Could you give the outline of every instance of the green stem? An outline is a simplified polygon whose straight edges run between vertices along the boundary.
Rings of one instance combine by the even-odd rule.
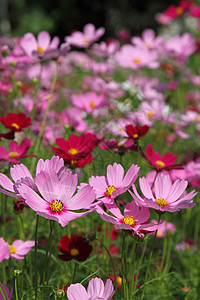
[[[15,278],[15,299],[18,300],[19,299],[18,296],[18,291],[17,282],[17,278]]]
[[[143,288],[142,293],[140,300],[143,300],[144,296],[146,283],[148,278],[150,265],[153,252],[156,238],[157,233],[157,229],[154,235],[152,244],[151,251],[149,256],[147,268],[145,276]],[[159,214],[158,221],[159,224],[161,218],[161,214]]]
[[[39,219],[39,215],[37,215],[36,219],[35,234],[35,243],[34,256],[34,260],[35,276],[35,285],[37,288],[38,281],[37,265],[37,243],[38,229]],[[35,291],[35,299],[37,296],[37,289]]]
[[[42,138],[45,128],[46,122],[51,105],[53,97],[52,98],[56,83],[58,74],[58,63],[56,66],[56,71],[53,78],[52,84],[48,101],[47,107],[45,111],[44,116],[41,123],[41,128],[36,141],[34,150],[34,154],[36,155],[38,154],[41,143]],[[36,157],[33,157],[32,160],[32,162],[30,170],[31,174],[33,172],[36,161]]]
[[[121,268],[122,278],[123,294],[123,298],[126,299],[126,234],[123,230],[122,233],[122,270]]]
[[[134,286],[134,290],[133,292],[135,292],[135,289],[136,291],[139,275],[139,274],[142,264],[146,250],[148,241],[146,238],[145,242],[142,252],[139,263],[138,271],[136,275],[135,285]]]
[[[134,284],[135,268],[136,254],[137,245],[136,241],[134,241],[133,252],[133,256],[134,254],[133,259],[132,274],[131,278],[130,293],[130,300],[132,299],[133,290]]]
[[[77,265],[74,260],[74,265],[72,278],[71,283],[74,283],[75,276],[77,268]]]
[[[117,290],[117,280],[115,268],[113,260],[111,255],[108,249],[105,245],[106,244],[103,244],[100,240],[96,238],[96,239],[106,251],[108,255],[109,256],[113,271],[115,279],[115,290]]]
[[[51,220],[50,221],[50,227],[49,242],[49,251],[48,251],[49,253],[47,263],[47,277],[46,275],[47,285],[48,285],[49,278],[50,266],[51,257],[52,251],[52,237],[53,229],[55,222]]]

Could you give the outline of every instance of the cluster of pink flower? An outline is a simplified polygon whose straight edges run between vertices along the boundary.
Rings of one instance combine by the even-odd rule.
[[[184,97],[188,106],[184,108],[173,98],[183,82],[195,86],[200,86],[200,76],[193,74],[187,66],[189,60],[198,50],[198,44],[194,36],[189,33],[173,36],[166,40],[162,35],[156,36],[152,29],[146,29],[141,36],[127,38],[125,43],[112,39],[105,42],[95,43],[105,32],[104,28],[95,29],[94,25],[88,23],[81,32],[76,31],[65,38],[65,42],[59,47],[59,38],[55,37],[51,40],[49,33],[45,31],[40,32],[36,38],[32,33],[25,34],[22,38],[10,40],[6,45],[0,38],[0,55],[1,63],[0,92],[4,114],[0,118],[1,134],[0,159],[2,163],[2,170],[0,174],[0,192],[19,200],[20,205],[29,207],[40,216],[58,222],[63,228],[71,221],[87,215],[92,212],[97,212],[101,219],[114,225],[114,229],[128,231],[134,238],[142,240],[148,233],[163,237],[167,231],[174,231],[175,227],[172,223],[160,222],[151,219],[150,208],[160,215],[165,212],[174,212],[195,206],[193,199],[197,193],[193,191],[186,193],[187,184],[198,188],[200,180],[200,156],[184,159],[182,163],[176,163],[178,155],[166,151],[164,155],[154,150],[162,138],[170,148],[179,138],[187,141],[190,137],[198,138],[200,134],[200,118],[199,91],[190,92]],[[116,162],[107,166],[107,174],[88,173],[88,183],[84,182],[80,169],[91,163],[95,164],[95,151],[108,151],[117,153],[115,157],[124,158],[127,152],[138,152],[138,157],[155,170],[138,179],[142,196],[135,185],[140,169],[133,161],[126,164],[129,168],[126,174],[122,165]],[[111,299],[114,293],[110,279],[104,284],[100,278],[91,279],[87,290],[79,283],[71,285],[67,290],[68,299]],[[75,258],[80,261],[85,261],[92,251],[92,246],[79,234],[61,238],[58,250],[62,253],[57,255],[61,260],[66,261]],[[11,258],[21,260],[35,245],[34,241],[15,240],[11,246],[2,236],[0,240],[0,262]],[[171,21],[187,12],[193,16],[198,9],[191,1],[181,1],[178,7],[170,7],[160,17]],[[51,159],[41,158],[37,161],[35,177],[32,174],[36,155],[40,154],[39,147],[49,150],[49,156],[56,153]],[[79,86],[72,88],[80,68],[85,75]],[[119,68],[126,77],[123,82],[115,80],[115,73]],[[19,160],[27,157],[33,162],[30,169]],[[9,170],[9,163],[14,164],[10,169],[11,179],[5,175],[3,169]],[[130,200],[128,203],[118,198],[125,192]],[[149,68],[154,77],[149,79],[145,72]],[[70,46],[81,48],[86,52],[70,50]],[[148,144],[147,139],[151,135],[155,144]],[[33,145],[33,154],[26,154]],[[66,77],[69,85],[65,84]],[[78,186],[78,178],[81,182]]]

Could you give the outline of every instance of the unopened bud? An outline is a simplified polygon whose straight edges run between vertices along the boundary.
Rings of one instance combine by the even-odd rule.
[[[19,270],[15,269],[14,272],[14,277],[18,277],[22,275],[22,270]]]
[[[56,291],[57,298],[63,298],[65,295],[65,291],[61,289],[60,289]]]
[[[87,238],[89,241],[94,241],[96,238],[96,233],[93,233],[92,231],[88,233]]]

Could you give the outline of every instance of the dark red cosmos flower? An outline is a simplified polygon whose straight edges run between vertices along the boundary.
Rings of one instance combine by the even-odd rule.
[[[125,130],[129,137],[130,138],[134,140],[135,141],[136,141],[142,137],[148,132],[149,128],[150,127],[146,125],[142,126],[136,125],[138,126],[134,126],[130,124],[128,125],[127,125]]]
[[[2,116],[0,118],[0,122],[4,124],[5,127],[10,129],[15,132],[19,132],[23,130],[25,128],[29,127],[31,124],[31,118],[26,116],[26,114],[22,113],[17,114],[13,113],[8,113],[6,117]]]
[[[67,142],[64,138],[60,138],[56,139],[56,143],[59,147],[60,148],[52,147],[52,148],[56,155],[64,159],[65,163],[66,164],[72,167],[83,167],[87,164],[91,162],[93,159],[93,155],[92,157],[91,152],[102,140],[103,139],[98,139],[96,135],[89,133],[85,133],[80,136],[74,135],[76,134],[71,134]]]
[[[58,245],[58,250],[63,254],[58,254],[57,257],[62,260],[65,261],[69,261],[72,259],[76,259],[79,261],[85,261],[89,256],[92,251],[92,247],[87,240],[80,235],[78,235],[74,234],[73,236],[72,234],[70,239],[68,236],[63,236],[60,240],[60,244],[62,245]]]
[[[152,148],[152,145],[150,144],[149,143],[146,147],[146,155],[143,151],[142,154],[142,156],[148,161],[151,166],[152,166],[158,171],[165,169],[170,169],[179,167],[182,164],[174,164],[177,158],[177,157],[176,153],[174,156],[171,152],[166,153],[164,156],[161,156],[159,152],[155,152]]]
[[[112,138],[112,139],[106,141],[105,140],[103,144],[99,146],[100,149],[105,150],[111,150],[117,153],[122,155],[123,154],[129,151],[138,151],[138,147],[137,143],[136,143],[132,140],[128,140],[124,142],[117,142],[116,139]]]

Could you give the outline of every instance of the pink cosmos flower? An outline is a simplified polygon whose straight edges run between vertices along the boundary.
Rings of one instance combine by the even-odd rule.
[[[0,255],[0,261],[10,259],[8,258],[12,258],[16,260],[20,260],[24,259],[24,256],[30,252],[31,248],[33,248],[35,245],[35,241],[27,241],[25,242],[21,240],[15,240],[12,245],[10,245],[1,238],[0,239],[0,246],[2,251]]]
[[[5,259],[7,259],[8,254],[10,251],[9,245],[1,236],[0,241],[0,250],[1,248],[0,255],[0,263]]]
[[[126,68],[130,68],[134,70],[137,70],[142,67],[146,67],[151,68],[153,69],[158,67],[159,65],[160,64],[156,61],[158,57],[156,53],[155,52],[151,52],[146,49],[140,49],[142,48],[132,46],[127,44],[121,47],[120,51],[118,51],[115,55],[115,57],[119,65]]]
[[[21,199],[21,197],[18,191],[18,186],[22,183],[27,185],[32,189],[38,192],[38,190],[34,180],[30,172],[27,167],[23,164],[18,164],[20,165],[15,165],[10,169],[10,173],[12,178],[14,182],[11,181],[5,174],[1,173],[0,174],[0,184],[3,188],[4,189],[0,188],[0,192],[13,197],[17,197]],[[59,159],[57,156],[53,156],[49,161],[48,159],[44,161],[41,159],[38,161],[36,169],[36,176],[42,171],[49,173],[53,172],[54,173],[59,173],[65,168],[63,159]]]
[[[140,168],[136,165],[132,165],[127,172],[125,176],[124,175],[124,170],[122,166],[120,164],[114,163],[112,167],[112,165],[108,165],[107,170],[107,177],[103,176],[95,176],[97,177],[92,176],[89,180],[89,184],[93,187],[96,193],[97,197],[102,199],[104,203],[113,203],[114,199],[114,198],[128,190],[132,183],[136,181],[138,174]]]
[[[159,227],[159,229],[157,231],[156,237],[159,238],[164,238],[167,233],[170,232],[174,233],[176,229],[174,224],[173,223],[164,221]],[[154,221],[156,224],[156,220],[152,220],[152,224]],[[153,235],[156,233],[154,232],[150,233]]]
[[[9,146],[9,151],[0,146],[0,160],[4,160],[15,164],[16,163],[20,163],[20,160],[17,159],[21,158],[33,156],[36,156],[32,154],[26,155],[26,154],[31,146],[31,140],[25,138],[21,143],[19,146],[15,141],[12,141]]]
[[[107,57],[114,54],[119,48],[119,42],[115,40],[110,41],[112,42],[107,43],[103,41],[99,44],[94,44],[92,48],[92,54],[102,57],[106,58]]]
[[[173,212],[188,208],[195,206],[192,199],[197,193],[193,191],[187,194],[185,191],[187,187],[188,182],[184,180],[176,180],[172,185],[172,181],[169,175],[158,174],[158,175],[155,181],[154,187],[151,189],[150,185],[145,177],[140,178],[139,181],[140,188],[143,194],[143,198],[139,195],[134,184],[132,186],[134,194],[130,190],[130,193],[137,203],[141,206],[150,207],[162,212],[166,211]]]
[[[89,93],[78,95],[73,95],[72,98],[72,104],[76,107],[87,112],[88,113],[90,113],[96,109],[104,106],[108,103],[107,102],[104,94],[97,95],[95,92],[87,92]]]
[[[115,293],[112,282],[110,279],[107,280],[105,286],[102,279],[96,277],[91,279],[88,285],[87,292],[83,285],[79,283],[73,284],[70,285],[67,290],[67,296],[69,300],[90,300],[94,299],[105,300],[110,300],[114,294]]]
[[[104,34],[105,30],[103,27],[101,27],[96,30],[94,25],[92,24],[86,24],[83,29],[83,33],[78,31],[73,32],[71,35],[72,36],[67,36],[65,37],[65,41],[70,44],[79,47],[86,48],[92,43],[95,41],[96,41]]]
[[[22,182],[18,187],[18,190],[21,196],[25,201],[25,203],[29,206],[40,215],[47,219],[54,220],[60,223],[63,227],[67,225],[70,221],[83,216],[84,216],[93,210],[89,210],[85,212],[79,213],[74,212],[74,210],[87,209],[91,208],[92,204],[96,197],[94,190],[88,185],[87,185],[82,188],[73,196],[77,188],[78,178],[77,174],[68,173],[64,167],[59,173],[53,172],[49,172],[41,171],[36,175],[35,182],[37,187],[40,194],[39,194],[30,187]]]
[[[140,48],[143,48],[149,50],[154,50],[159,51],[159,48],[160,50],[162,46],[164,41],[162,36],[155,37],[155,32],[151,29],[145,29],[142,34],[142,38],[138,37],[133,37],[131,40],[132,43],[136,46]]]
[[[103,220],[111,223],[114,224],[114,228],[116,229],[133,230],[135,236],[141,236],[143,232],[148,232],[157,230],[161,223],[158,224],[153,222],[147,224],[150,217],[150,213],[148,208],[143,206],[142,206],[140,210],[139,211],[139,206],[135,201],[131,201],[131,202],[127,204],[124,210],[124,214],[123,216],[121,212],[115,203],[113,204],[106,204],[106,207],[112,215],[107,214],[99,205],[96,209],[96,210],[99,214],[99,215]]]
[[[23,37],[20,42],[20,45],[27,54],[28,56],[32,56],[35,51],[41,55],[43,55],[46,50],[55,49],[58,47],[59,43],[59,39],[58,37],[54,37],[51,42],[51,38],[48,32],[44,31],[43,31],[38,34],[37,39],[35,37],[32,33],[26,33]]]

